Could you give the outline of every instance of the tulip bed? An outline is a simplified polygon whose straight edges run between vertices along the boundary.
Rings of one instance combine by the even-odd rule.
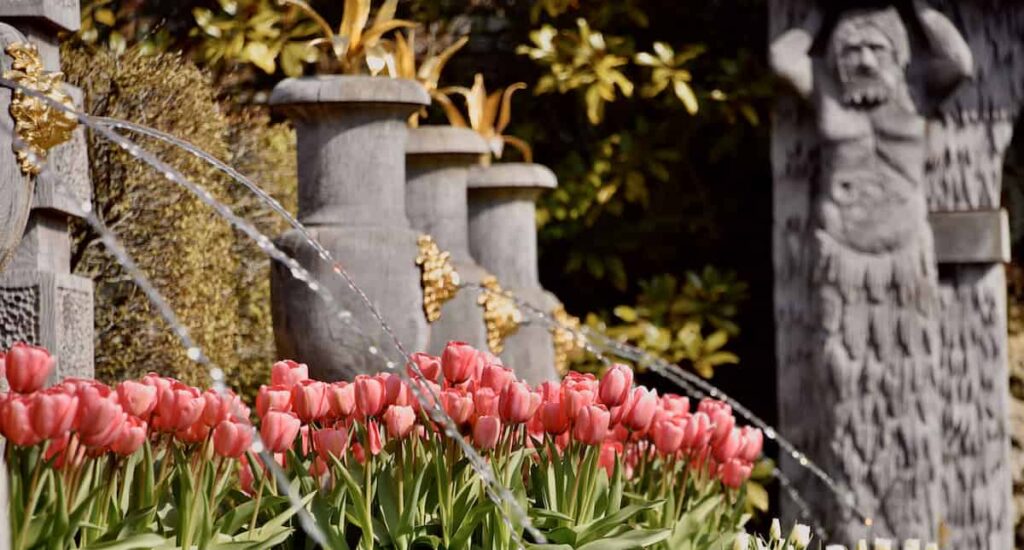
[[[192,387],[156,374],[110,387],[94,380],[70,379],[43,389],[54,362],[46,350],[17,343],[0,359],[11,392],[0,394],[0,422],[10,483],[12,548],[176,548],[243,549],[316,547],[295,516],[306,510],[329,548],[488,548],[541,547],[549,549],[726,548],[745,543],[744,485],[762,448],[762,432],[737,425],[728,404],[704,399],[692,410],[688,399],[634,386],[632,370],[618,364],[598,378],[573,372],[563,380],[530,387],[491,355],[453,341],[439,358],[416,353],[407,369],[415,389],[395,374],[356,377],[353,382],[323,382],[309,379],[307,366],[284,360],[271,367],[271,385],[260,387],[253,417],[239,396]],[[445,436],[416,398],[417,394],[446,413],[547,540],[547,546],[536,546],[507,503],[496,505],[458,441]],[[287,477],[274,477],[261,457],[273,458]]]

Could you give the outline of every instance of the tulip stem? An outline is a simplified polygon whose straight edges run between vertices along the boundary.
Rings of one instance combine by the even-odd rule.
[[[262,496],[269,471],[264,470],[261,476],[256,495],[254,508],[249,527],[249,532],[254,531],[260,508]],[[249,467],[255,472],[255,470],[250,463]]]
[[[22,524],[17,535],[17,540],[15,544],[15,549],[21,549],[25,547],[25,538],[28,532],[29,526],[37,504],[39,495],[37,491],[38,484],[46,448],[49,442],[45,442],[40,449],[39,456],[33,467],[28,494],[29,499],[26,507],[23,512]]]

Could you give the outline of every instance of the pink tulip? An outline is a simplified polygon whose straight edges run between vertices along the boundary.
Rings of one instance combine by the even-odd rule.
[[[441,359],[442,368],[446,380],[452,384],[460,384],[468,380],[474,375],[478,365],[482,365],[482,355],[470,345],[463,342],[449,342],[443,352]]]
[[[203,412],[200,420],[209,427],[215,427],[221,422],[229,419],[231,410],[231,401],[230,396],[226,395],[223,396],[215,390],[209,389],[202,393],[204,402]]]
[[[599,395],[601,402],[610,408],[620,405],[626,401],[632,388],[633,380],[633,372],[627,365],[615,364],[604,375],[601,380],[599,386]]]
[[[329,411],[329,404],[326,398],[327,383],[307,379],[292,385],[292,407],[297,416],[305,423],[313,422],[325,417]]]
[[[244,455],[251,445],[253,436],[253,430],[251,426],[245,423],[232,420],[223,420],[216,427],[213,432],[214,451],[219,455],[228,458],[239,458]]]
[[[407,384],[396,374],[384,374],[385,386],[385,401],[386,405],[390,405],[409,406],[416,400]]]
[[[256,398],[256,406],[257,414],[261,419],[271,410],[286,412],[292,411],[292,394],[290,388],[281,385],[271,386],[261,385]]]
[[[260,433],[263,443],[267,450],[273,453],[283,453],[292,447],[301,427],[301,421],[294,413],[270,410],[262,419]]]
[[[284,386],[289,388],[305,380],[309,379],[308,369],[307,365],[298,363],[290,360],[284,360],[274,364],[271,369],[271,384],[275,386]]]
[[[712,451],[713,455],[718,462],[724,463],[734,458],[738,458],[738,454],[742,449],[743,441],[740,430],[734,428],[728,432],[726,436],[715,442]]]
[[[686,425],[686,431],[684,437],[683,448],[690,452],[702,452],[704,448],[708,445],[712,435],[712,424],[710,419],[704,412],[697,412],[690,417]]]
[[[490,388],[499,394],[510,384],[515,381],[515,376],[512,370],[499,364],[490,364],[483,367],[479,385]]]
[[[743,441],[743,445],[739,457],[743,460],[749,462],[754,462],[759,458],[763,448],[763,434],[761,430],[746,426],[741,429],[741,434]]]
[[[495,416],[486,415],[478,417],[473,428],[473,439],[476,446],[483,450],[487,450],[494,449],[499,438],[502,427],[501,421]]]
[[[499,409],[500,416],[503,422],[507,424],[521,424],[527,422],[531,417],[533,412],[532,408],[533,394],[529,386],[523,382],[510,382],[500,394]]]
[[[50,462],[55,469],[61,469],[67,464],[68,454],[75,454],[75,450],[68,452],[68,448],[71,443],[71,432],[67,432],[62,436],[50,441],[43,456],[44,461]]]
[[[203,396],[197,388],[179,382],[173,384],[168,388],[161,389],[156,410],[157,418],[154,422],[154,427],[162,431],[176,431],[187,430],[194,424],[201,421],[206,402]]]
[[[61,437],[71,429],[77,416],[78,408],[78,400],[77,396],[69,394],[57,388],[29,395],[29,413],[33,431],[40,437],[44,439],[53,439]]]
[[[562,388],[563,392],[561,403],[566,414],[569,418],[574,420],[582,409],[595,403],[596,399],[596,391],[587,386],[568,386],[563,384]]]
[[[602,406],[596,405],[588,405],[580,410],[577,414],[573,434],[576,440],[589,445],[600,445],[605,439],[608,434],[609,428],[610,415],[607,409]]]
[[[339,429],[323,429],[316,431],[313,435],[313,440],[315,449],[318,455],[327,461],[332,456],[341,459],[344,455],[346,449],[348,445],[348,431],[343,428]]]
[[[370,452],[373,456],[377,456],[383,449],[379,428],[376,422],[370,421],[367,425],[367,433]]]
[[[11,442],[20,446],[31,446],[39,443],[42,439],[33,429],[29,409],[30,401],[27,397],[19,396],[10,396],[0,409],[0,433]]]
[[[211,428],[203,422],[201,418],[186,428],[180,429],[175,432],[175,438],[183,443],[190,444],[196,444],[203,443],[210,436]]]
[[[424,377],[428,380],[436,383],[441,370],[441,359],[424,353],[414,353],[411,357],[412,362],[417,366]],[[419,377],[410,364],[407,368],[407,372],[410,377],[415,380]]]
[[[142,384],[157,388],[157,399],[159,399],[160,394],[163,389],[168,389],[172,386],[181,382],[169,377],[164,377],[152,372],[144,376],[141,381]]]
[[[157,396],[158,388],[154,385],[150,385],[143,383],[128,380],[120,382],[117,387],[117,391],[119,402],[124,410],[130,415],[140,419],[148,419],[150,415],[155,408],[157,403]]]
[[[5,362],[5,372],[9,386],[13,391],[24,394],[35,392],[44,386],[49,375],[52,371],[55,363],[53,358],[45,348],[34,346],[19,342],[14,344],[6,353]]]
[[[476,390],[473,395],[475,414],[479,416],[499,416],[499,396],[490,388],[483,387]]]
[[[559,382],[553,381],[545,381],[540,384],[539,389],[543,402],[560,402],[561,398],[561,386]]]
[[[570,426],[570,421],[565,411],[559,402],[546,402],[541,405],[540,414],[544,429],[548,433],[554,435],[559,435],[566,432]]]
[[[730,412],[722,410],[718,410],[711,415],[713,430],[712,441],[716,443],[720,442],[730,434],[735,426],[735,419]]]
[[[646,431],[651,423],[658,407],[658,398],[656,392],[642,387],[638,387],[633,390],[630,399],[629,411],[623,419],[623,423],[632,430],[640,432]]]
[[[448,416],[458,425],[463,425],[469,422],[473,415],[474,411],[474,404],[473,397],[468,394],[463,390],[451,388],[444,390],[440,397],[443,409]]]
[[[142,446],[146,439],[148,426],[146,422],[134,416],[129,415],[123,424],[120,432],[116,438],[111,442],[110,447],[112,451],[121,456],[130,456],[136,452]]]
[[[347,382],[339,381],[328,385],[325,393],[329,406],[330,414],[335,418],[341,419],[350,417],[356,411],[355,394],[355,386]]]
[[[752,465],[737,459],[733,459],[719,466],[718,475],[723,484],[728,487],[734,489],[738,489],[750,476],[752,469]]]
[[[416,380],[414,385],[420,397],[424,399],[429,408],[433,408],[436,403],[435,396],[441,397],[441,389],[439,385],[430,381]],[[412,394],[410,389],[410,404],[417,413],[421,411],[421,405],[415,394]]]
[[[622,443],[616,442],[606,442],[601,445],[598,463],[599,467],[603,468],[610,479],[614,475],[614,471],[617,458],[623,453],[624,447]]]
[[[254,496],[253,489],[254,475],[250,464],[246,455],[242,455],[240,459],[239,470],[238,474],[239,478],[239,485],[242,492],[250,496]]]
[[[78,416],[77,420],[79,437],[83,444],[89,447],[106,447],[120,434],[126,415],[118,402],[117,394],[108,387],[99,384],[90,386],[80,386],[78,392]]]
[[[672,415],[677,417],[689,412],[690,404],[688,398],[673,394],[666,394],[661,397],[661,407]]]
[[[388,436],[393,438],[402,439],[406,437],[413,429],[416,419],[415,411],[409,406],[403,406],[393,405],[388,408],[383,417],[385,423],[387,428]]]
[[[364,375],[358,375],[355,379],[355,396],[357,409],[363,416],[372,417],[381,413],[386,404],[385,399],[385,384],[381,379]]]
[[[667,456],[676,453],[681,447],[685,433],[685,421],[670,418],[654,424],[651,429],[654,444],[659,452]]]

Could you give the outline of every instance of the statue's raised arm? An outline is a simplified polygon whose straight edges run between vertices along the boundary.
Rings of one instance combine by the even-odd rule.
[[[811,12],[800,26],[787,31],[774,40],[770,46],[769,59],[773,71],[792,86],[803,98],[809,98],[813,90],[814,83],[813,64],[811,57],[811,49],[822,25],[822,13],[815,5]]]
[[[946,16],[929,6],[922,0],[915,0],[914,6],[915,13],[920,21],[930,55],[924,69],[924,76],[929,92],[938,95],[945,95],[962,82],[973,77],[974,70],[972,53],[964,38],[954,25]]]

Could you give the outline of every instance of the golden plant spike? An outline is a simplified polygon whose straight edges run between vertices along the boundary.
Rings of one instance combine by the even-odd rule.
[[[350,43],[354,45],[360,43],[362,33],[368,21],[371,8],[371,0],[345,0],[343,16],[339,28],[338,34],[349,39]]]
[[[280,5],[288,5],[296,7],[312,19],[320,29],[328,44],[333,43],[335,34],[329,24],[316,11],[303,0],[278,0]]]
[[[418,80],[430,91],[436,90],[439,84],[442,71],[452,56],[468,43],[469,37],[463,36],[436,56],[432,56],[425,60],[417,75]]]
[[[432,94],[433,99],[439,103],[444,111],[449,122],[452,126],[465,128],[468,127],[467,122],[458,109],[444,91],[438,91]]]
[[[552,316],[559,325],[551,329],[554,346],[556,371],[563,376],[568,373],[570,362],[581,355],[584,349],[585,343],[579,332],[581,323],[578,318],[567,313],[563,305],[559,305],[552,312]]]
[[[488,346],[492,353],[499,354],[503,351],[505,339],[517,331],[522,320],[522,315],[511,298],[509,293],[503,290],[494,276],[487,276],[481,282],[481,286],[485,289],[478,298],[478,304],[484,308],[484,319],[487,332]]]
[[[43,168],[31,157],[43,161],[52,148],[69,140],[77,125],[76,115],[55,108],[46,101],[18,90],[13,93],[9,111],[15,125],[15,131],[19,139],[25,143],[25,147],[14,147],[22,172],[27,176],[37,176]],[[11,70],[4,72],[3,77],[73,109],[73,101],[62,89],[63,73],[45,71],[36,46],[26,43],[12,43],[4,50],[13,60]]]
[[[430,235],[419,235],[418,241],[419,253],[415,261],[417,265],[421,267],[421,281],[423,292],[423,306],[428,322],[432,323],[440,319],[443,304],[455,297],[459,289],[460,279],[458,274],[450,262],[450,253],[441,251]]]
[[[500,114],[495,125],[495,133],[500,135],[509,124],[511,117],[511,98],[515,91],[526,89],[526,84],[522,82],[518,82],[511,85],[506,88],[503,93]]]

